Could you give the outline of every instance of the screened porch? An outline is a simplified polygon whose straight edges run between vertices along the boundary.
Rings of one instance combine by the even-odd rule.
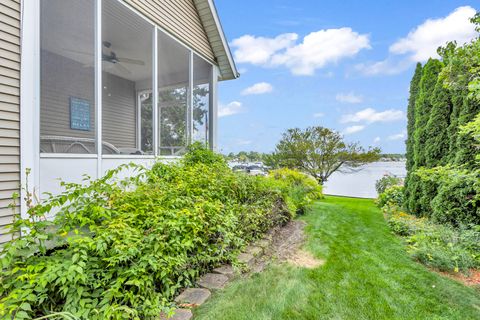
[[[211,91],[215,81],[214,66],[182,43],[148,21],[119,0],[104,0],[100,2],[93,0],[42,0],[40,4],[40,84],[39,145],[40,157],[50,158],[67,155],[90,158],[98,156],[123,157],[181,156],[190,142],[197,141],[207,143],[211,142],[210,126],[215,117],[211,117],[212,103]]]

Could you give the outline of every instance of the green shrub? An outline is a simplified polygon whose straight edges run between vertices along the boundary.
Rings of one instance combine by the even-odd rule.
[[[287,202],[289,202],[290,207],[293,212],[303,213],[306,208],[312,201],[323,198],[322,188],[314,178],[308,175],[298,171],[286,168],[270,171],[269,177],[274,179],[272,188],[279,188]]]
[[[107,173],[103,178],[93,181],[86,180],[84,185],[63,183],[66,191],[28,209],[30,219],[17,219],[11,231],[30,230],[21,237],[6,244],[0,253],[0,265],[3,271],[0,277],[0,318],[28,319],[56,312],[65,312],[82,319],[156,319],[162,310],[168,310],[171,300],[180,288],[192,285],[199,275],[222,263],[234,260],[237,253],[249,242],[260,237],[272,227],[285,223],[295,214],[295,210],[321,195],[321,189],[303,175],[293,172],[271,178],[248,176],[231,172],[222,158],[196,144],[181,162],[171,165],[157,163],[149,170],[133,165],[125,166]],[[132,178],[121,180],[114,177],[126,167],[139,173]],[[54,221],[49,221],[44,217],[53,209],[57,212]]]
[[[404,203],[404,187],[399,185],[393,185],[395,186],[388,187],[383,193],[379,194],[379,196],[376,202],[379,207],[381,208],[385,206],[386,205],[394,205],[398,207],[403,207]]]
[[[215,153],[208,149],[207,146],[199,142],[196,142],[188,146],[187,152],[184,156],[182,161],[187,165],[193,165],[198,163],[202,163],[207,165],[218,164],[226,164],[225,158],[220,154]]]
[[[455,228],[447,225],[436,224],[431,222],[425,218],[420,218],[404,213],[394,206],[385,206],[384,209],[386,220],[393,232],[403,237],[405,241],[408,245],[407,250],[412,257],[423,264],[441,271],[450,271],[467,273],[471,268],[480,268],[480,228],[475,226]]]
[[[393,186],[402,185],[403,183],[403,179],[394,175],[385,174],[381,179],[380,179],[376,181],[375,187],[378,195],[384,193],[386,189]]]
[[[451,167],[438,167],[431,169],[419,169],[416,173],[425,184],[436,184],[436,193],[430,203],[431,210],[427,213],[435,222],[446,223],[456,226],[471,224],[475,224],[480,225],[480,170],[468,170]]]
[[[383,207],[384,215],[389,226],[395,234],[402,236],[410,236],[425,228],[425,218],[417,218],[404,212],[400,210],[394,205],[387,205]]]
[[[480,249],[478,245],[480,242],[480,232],[473,229],[456,229],[449,226],[435,224],[437,225],[431,225],[421,230],[407,239],[409,246],[408,250],[413,258],[426,265],[442,271],[467,272],[471,269],[480,267]]]

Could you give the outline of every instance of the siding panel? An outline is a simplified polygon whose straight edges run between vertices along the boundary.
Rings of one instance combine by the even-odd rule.
[[[19,183],[20,179],[20,174],[18,173],[14,173],[2,172],[4,173],[0,173],[0,182],[11,181],[15,181]],[[1,207],[0,209],[1,211]]]
[[[0,128],[4,129],[8,129],[19,130],[20,128],[19,122],[17,121],[13,121],[0,118]],[[11,105],[4,104],[0,103],[0,110],[4,109],[2,108],[8,106],[10,107]]]
[[[11,208],[1,208],[0,211],[0,217],[4,218],[6,217],[10,218],[13,214],[13,209]],[[17,213],[17,215],[19,211],[17,210],[16,209]]]
[[[14,163],[14,164],[19,162],[19,156],[13,155],[2,155],[2,157],[0,157],[0,163],[4,164],[5,163]],[[2,189],[1,182],[0,184],[0,189]]]
[[[19,103],[20,85],[20,0],[0,0],[0,118],[0,243],[3,243],[11,239],[11,235],[6,235],[7,228],[13,221],[13,213],[12,209],[8,207],[12,202],[12,194],[16,192],[19,193],[20,178],[19,135],[19,117],[20,107]]]

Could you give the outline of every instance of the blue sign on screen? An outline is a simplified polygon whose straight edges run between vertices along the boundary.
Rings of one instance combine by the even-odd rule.
[[[90,102],[86,100],[73,97],[70,97],[70,127],[75,130],[90,131]]]

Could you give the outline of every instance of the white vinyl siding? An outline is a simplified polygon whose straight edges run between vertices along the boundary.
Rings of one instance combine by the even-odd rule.
[[[12,193],[19,193],[20,177],[20,159],[19,155],[20,135],[19,99],[20,91],[20,0],[0,0],[0,243],[10,240],[10,235],[5,235],[6,228],[13,222],[13,213],[12,209],[8,207],[12,201]]]

